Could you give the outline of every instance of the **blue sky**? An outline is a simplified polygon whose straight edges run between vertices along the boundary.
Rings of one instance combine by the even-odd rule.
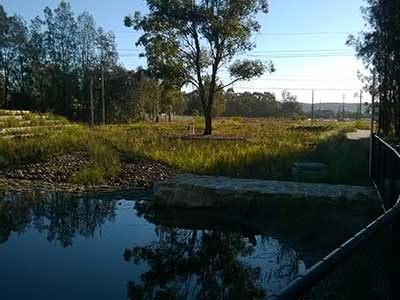
[[[264,76],[258,80],[234,84],[237,91],[270,91],[276,93],[279,99],[281,88],[290,88],[291,93],[298,95],[300,101],[310,102],[311,98],[311,91],[304,91],[295,89],[316,89],[315,96],[315,102],[341,101],[344,93],[346,102],[355,102],[354,95],[356,91],[346,89],[359,89],[362,85],[356,76],[358,71],[365,72],[360,61],[355,58],[353,50],[344,44],[349,33],[355,33],[361,31],[364,27],[364,22],[361,15],[360,8],[365,2],[361,0],[338,0],[332,1],[310,0],[305,1],[293,0],[270,0],[270,12],[266,15],[259,15],[258,19],[262,26],[261,32],[255,36],[257,47],[252,53],[252,57],[272,60],[277,70],[274,74]],[[127,68],[134,68],[145,64],[145,59],[139,59],[137,51],[134,44],[139,34],[123,26],[123,17],[137,10],[146,12],[145,0],[119,0],[109,1],[87,0],[69,0],[72,8],[76,14],[87,11],[93,15],[98,25],[115,32],[121,61]],[[42,15],[43,9],[47,6],[54,9],[58,4],[60,0],[2,0],[1,2],[8,14],[18,14],[29,20],[38,15]],[[344,55],[336,56],[315,57],[315,49],[320,53]],[[327,91],[323,89],[343,89],[345,90]],[[227,80],[226,76],[222,74],[221,78]],[[299,57],[304,55],[313,57]]]

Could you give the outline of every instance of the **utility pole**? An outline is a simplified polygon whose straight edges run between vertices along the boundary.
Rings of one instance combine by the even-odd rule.
[[[345,119],[345,94],[343,94],[343,101],[342,108],[342,112],[343,122]]]
[[[91,75],[90,84],[90,102],[91,118],[91,125],[94,126],[94,107],[93,90],[93,75]]]
[[[372,92],[372,106],[371,111],[372,115],[371,118],[371,137],[374,133],[374,129],[375,117],[375,99],[376,95],[375,91],[376,79],[376,73],[374,69],[373,74]]]
[[[102,122],[104,126],[106,122],[105,111],[105,97],[104,80],[104,68],[102,64],[101,75],[101,87],[102,93],[101,91],[102,103]]]
[[[312,90],[312,101],[311,116],[311,126],[313,126],[314,120],[314,90]]]
[[[362,116],[362,104],[363,92],[364,91],[360,90],[360,100],[359,113],[359,117],[361,120]]]

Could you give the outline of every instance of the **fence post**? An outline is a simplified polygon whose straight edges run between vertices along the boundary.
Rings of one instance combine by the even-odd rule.
[[[372,179],[373,173],[374,171],[376,174],[376,169],[372,171],[372,165],[374,157],[373,158],[374,153],[372,152],[376,149],[374,149],[374,142],[375,138],[374,133],[374,126],[375,120],[374,122],[375,116],[375,90],[376,74],[375,70],[372,71],[373,75],[372,92],[371,114],[370,141],[370,171],[369,169],[370,175],[370,179]]]
[[[374,180],[376,178],[374,177],[375,171],[374,155],[375,147],[375,143],[374,138],[375,138],[372,132],[371,131],[370,142],[370,149],[369,166],[369,176],[370,180]]]

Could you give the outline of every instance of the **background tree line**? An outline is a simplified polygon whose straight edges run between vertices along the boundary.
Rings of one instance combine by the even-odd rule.
[[[363,8],[364,17],[370,29],[368,32],[364,32],[357,36],[349,36],[348,44],[355,46],[358,56],[362,58],[366,66],[375,72],[376,76],[376,83],[375,92],[379,99],[379,134],[386,136],[393,135],[400,138],[400,1],[396,0],[367,0],[367,7]],[[369,85],[372,90],[372,81],[370,77]]]
[[[20,16],[9,16],[0,4],[0,107],[10,109],[24,109],[42,112],[53,112],[79,121],[91,121],[91,92],[94,99],[93,103],[96,123],[102,120],[102,80],[104,80],[104,97],[106,118],[107,122],[125,122],[133,119],[154,118],[161,112],[170,112],[175,102],[181,98],[180,91],[151,78],[145,70],[130,71],[119,65],[117,48],[114,34],[97,26],[93,17],[87,11],[75,17],[68,2],[61,2],[56,9],[45,8],[42,16],[35,17],[29,24]]]
[[[181,93],[182,84],[164,80],[152,70],[139,68],[134,71],[125,69],[119,62],[117,48],[114,34],[97,26],[93,16],[86,12],[75,16],[69,3],[62,1],[56,9],[45,8],[42,16],[38,16],[29,22],[17,15],[9,16],[0,4],[0,107],[10,109],[23,109],[41,112],[54,112],[74,120],[91,122],[91,97],[93,101],[94,121],[100,123],[103,117],[103,96],[105,107],[105,118],[108,123],[117,123],[148,119],[156,120],[161,113],[193,115],[200,114],[204,115],[204,109],[198,89],[192,92]],[[288,117],[301,113],[301,106],[292,95],[284,91],[283,102],[278,102],[272,93],[236,93],[231,89],[225,90],[221,87],[215,92],[212,107],[212,116],[232,116],[255,117],[283,116]],[[211,77],[205,76],[203,80],[205,87],[211,84]]]
[[[293,117],[303,115],[302,105],[298,102],[296,96],[292,95],[287,91],[283,91],[282,96],[282,101],[277,101],[275,94],[267,92],[261,93],[257,92],[253,93],[247,92],[239,93],[235,93],[233,89],[229,89],[226,91],[219,91],[215,96],[212,113],[214,117],[223,116],[229,117],[236,116],[257,118],[264,117]],[[186,115],[196,115],[202,113],[200,100],[197,90],[184,95],[183,113]]]

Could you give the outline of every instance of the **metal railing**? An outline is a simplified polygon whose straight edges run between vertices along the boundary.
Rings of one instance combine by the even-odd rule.
[[[400,260],[397,255],[400,250],[399,236],[400,228],[400,155],[395,146],[390,145],[374,134],[371,138],[371,149],[370,176],[380,196],[385,213],[366,227],[294,280],[286,287],[277,294],[268,296],[267,300],[289,300],[308,299],[312,300],[337,299],[400,299],[400,292],[397,292],[397,283],[390,282],[398,277],[398,273],[392,273],[392,267],[398,262],[396,271],[400,271]]]
[[[371,157],[370,176],[373,183],[379,192],[384,208],[387,209],[393,206],[396,202],[397,198],[400,194],[400,155],[397,149],[398,146],[391,145],[374,134],[371,141]]]

